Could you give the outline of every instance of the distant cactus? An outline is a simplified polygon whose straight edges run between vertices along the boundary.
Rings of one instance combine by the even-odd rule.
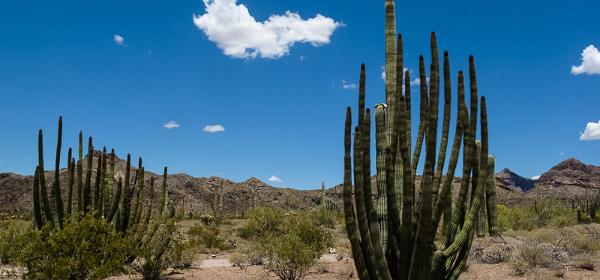
[[[359,86],[358,121],[352,142],[352,118],[351,109],[347,108],[345,125],[344,188],[344,207],[347,233],[350,240],[356,268],[360,279],[456,279],[465,267],[479,215],[483,222],[484,213],[488,213],[488,223],[495,224],[495,183],[488,173],[493,174],[493,159],[488,154],[488,131],[486,102],[485,97],[478,98],[474,58],[469,58],[470,110],[466,110],[464,73],[458,72],[458,107],[456,126],[446,173],[443,176],[450,126],[451,94],[449,56],[444,52],[444,100],[440,147],[437,152],[440,81],[438,50],[435,33],[431,33],[431,52],[430,79],[427,83],[423,56],[419,57],[420,81],[420,121],[414,151],[411,151],[410,86],[410,76],[408,71],[403,74],[402,37],[396,37],[394,0],[387,0],[385,4],[386,10],[386,104],[375,106],[375,116],[377,179],[377,205],[373,203],[371,190],[370,147],[371,113],[369,109],[365,109],[365,68],[362,64]],[[454,206],[452,202],[452,185],[461,147],[463,146],[463,171],[460,192]],[[416,187],[417,179],[416,172],[423,145],[425,149],[423,174],[420,178],[420,188]],[[476,145],[476,131],[478,114],[480,119],[481,143]],[[490,227],[490,233],[497,229]]]
[[[139,181],[136,175],[137,186],[136,207],[134,212],[130,211],[132,197],[135,192],[135,188],[130,189],[130,172],[131,156],[127,156],[125,180],[119,178],[116,189],[113,190],[115,158],[114,150],[108,155],[105,149],[97,155],[96,177],[94,183],[94,190],[93,201],[91,191],[94,150],[91,136],[89,139],[85,180],[83,184],[82,145],[82,133],[79,134],[80,142],[80,157],[77,164],[72,156],[72,148],[68,149],[67,170],[67,199],[66,212],[64,212],[64,203],[61,197],[60,178],[60,157],[62,137],[62,116],[59,120],[58,131],[57,152],[55,164],[54,177],[50,202],[47,195],[43,162],[43,135],[42,130],[39,131],[38,140],[38,164],[35,171],[32,192],[32,209],[35,228],[40,229],[45,224],[61,228],[65,213],[69,215],[86,212],[93,212],[97,218],[102,218],[113,224],[116,229],[125,234],[131,229],[142,236],[148,228],[148,224],[152,217],[154,178],[151,178],[151,187],[148,191],[148,199],[144,195],[144,169],[140,158],[139,173]],[[167,168],[165,167],[163,177],[163,183],[158,220],[163,221],[171,216],[163,215],[165,208],[171,205],[168,198],[167,175]],[[73,187],[75,183],[75,173],[77,169],[77,207],[73,208]],[[110,165],[107,161],[110,156]],[[151,229],[155,231],[156,226]]]

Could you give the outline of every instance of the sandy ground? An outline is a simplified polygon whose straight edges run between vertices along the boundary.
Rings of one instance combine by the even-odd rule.
[[[467,270],[461,275],[460,280],[467,280],[485,279],[494,280],[527,280],[532,279],[536,280],[551,279],[594,280],[600,279],[600,270],[590,271],[578,269],[571,267],[566,267],[562,268],[563,276],[560,278],[556,276],[556,271],[543,268],[537,269],[523,276],[515,276],[507,263],[495,264],[484,264],[471,261]],[[221,255],[216,258],[203,260],[200,264],[192,268],[181,270],[176,270],[169,272],[165,278],[173,280],[180,279],[251,280],[255,280],[278,279],[275,274],[268,272],[260,266],[250,266],[244,269],[232,266],[226,255]],[[326,254],[321,259],[317,265],[309,272],[305,279],[310,280],[320,280],[331,279],[335,280],[348,279],[357,279],[352,260],[347,258],[338,261],[336,254]],[[139,277],[131,275],[127,276],[114,277],[110,280],[140,279]]]
[[[259,266],[250,266],[244,269],[233,266],[227,259],[228,255],[221,255],[213,259],[206,259],[191,268],[180,270],[172,270],[167,272],[165,279],[175,280],[184,279],[245,280],[274,280],[278,277]],[[562,269],[564,275],[560,278],[556,276],[555,271],[543,268],[538,269],[523,276],[514,276],[507,263],[495,264],[484,264],[471,261],[467,270],[461,275],[460,280],[467,280],[486,279],[493,280],[533,280],[554,279],[585,280],[600,280],[600,270],[589,271],[568,267]],[[328,254],[323,256],[319,262],[309,273],[305,279],[310,280],[321,280],[330,279],[334,280],[351,279],[357,279],[352,260],[347,258],[338,261],[336,254]],[[20,279],[18,269],[8,266],[0,266],[0,279]],[[111,280],[117,280],[142,279],[137,275],[122,275],[109,278]],[[597,266],[600,267],[600,261]]]

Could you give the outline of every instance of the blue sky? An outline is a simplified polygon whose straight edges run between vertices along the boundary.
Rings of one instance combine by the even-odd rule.
[[[195,176],[222,176],[239,182],[253,176],[277,186],[315,188],[324,180],[329,187],[342,181],[344,107],[356,104],[357,82],[361,61],[367,64],[367,101],[370,106],[384,100],[384,84],[381,75],[384,58],[384,1],[360,1],[216,0],[208,2],[215,9],[207,12],[202,0],[173,1],[3,1],[0,5],[0,105],[0,172],[33,173],[35,162],[37,128],[45,130],[46,159],[53,160],[58,115],[64,118],[64,145],[75,146],[79,129],[94,137],[96,146],[114,147],[121,157],[126,151],[143,158],[148,169],[157,172],[165,164],[174,172],[185,172]],[[468,54],[476,56],[480,94],[488,97],[491,152],[497,156],[497,168],[509,167],[524,176],[536,176],[567,157],[575,157],[587,163],[600,165],[600,140],[582,141],[580,137],[588,122],[599,122],[600,115],[600,55],[590,45],[600,46],[600,31],[597,27],[598,1],[517,1],[472,1],[397,1],[398,29],[405,37],[405,60],[408,68],[416,69],[419,54],[429,54],[428,44],[429,32],[436,30],[440,47],[450,52],[454,82],[458,69],[466,69]],[[231,11],[244,12],[244,7],[254,19],[231,28]],[[600,125],[591,124],[584,139],[600,138]],[[587,48],[585,66],[572,73],[572,66],[582,64],[582,53]]]

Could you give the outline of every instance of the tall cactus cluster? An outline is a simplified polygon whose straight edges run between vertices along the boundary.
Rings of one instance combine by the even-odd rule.
[[[213,208],[215,215],[215,217],[219,220],[223,218],[223,210],[224,190],[224,183],[222,179],[219,186],[214,193]]]
[[[449,55],[445,51],[443,57],[443,116],[440,140],[438,144],[440,77],[438,49],[435,32],[431,34],[431,51],[430,78],[428,83],[423,55],[419,59],[420,99],[419,124],[413,150],[411,124],[411,79],[409,70],[403,73],[403,44],[401,35],[396,36],[395,4],[393,0],[387,0],[385,4],[386,14],[385,42],[386,48],[386,102],[375,106],[376,171],[378,198],[376,203],[372,200],[370,154],[371,109],[365,109],[365,66],[361,65],[358,108],[358,122],[352,138],[352,114],[350,106],[346,112],[344,146],[344,208],[347,233],[351,242],[354,261],[360,279],[457,279],[465,266],[474,235],[478,215],[483,217],[482,206],[486,210],[490,233],[495,234],[496,215],[495,182],[493,178],[494,158],[488,154],[488,128],[486,102],[485,97],[478,97],[474,57],[469,58],[469,77],[470,97],[468,110],[465,98],[465,80],[463,72],[458,73],[458,103],[454,135],[445,175],[446,153],[449,140],[451,112],[451,87]],[[452,186],[462,147],[462,177],[458,196],[453,204]],[[425,150],[425,157],[420,178],[416,175],[423,145]],[[480,141],[475,140],[479,114]]]
[[[62,228],[64,219],[68,216],[78,213],[90,213],[113,224],[116,230],[124,233],[132,231],[138,233],[145,233],[153,213],[152,213],[154,197],[154,177],[150,178],[150,186],[146,189],[144,181],[144,170],[141,157],[134,177],[131,179],[131,157],[128,153],[124,178],[120,177],[115,181],[115,153],[114,149],[108,154],[105,147],[102,152],[94,152],[92,137],[89,138],[86,158],[83,157],[83,137],[80,131],[79,136],[78,161],[72,156],[72,148],[68,148],[67,163],[67,191],[66,206],[61,196],[60,163],[62,140],[62,116],[58,123],[58,134],[54,174],[50,197],[48,197],[46,181],[44,170],[43,134],[40,128],[38,138],[38,164],[35,171],[33,190],[33,213],[35,226],[39,229],[45,224]],[[167,173],[167,166],[164,170],[158,213],[153,216],[160,217],[168,217],[173,211],[167,211],[171,204],[168,198]],[[96,157],[95,179],[92,183],[94,157]]]

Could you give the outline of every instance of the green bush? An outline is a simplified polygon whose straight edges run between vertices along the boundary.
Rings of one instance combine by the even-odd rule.
[[[275,233],[283,233],[283,222],[286,215],[282,209],[276,208],[258,207],[249,211],[246,225],[240,229],[240,236],[247,239],[250,239],[254,237],[260,237]]]
[[[332,210],[325,207],[319,206],[310,211],[310,216],[313,221],[315,225],[323,226],[327,228],[334,229],[336,224],[338,220],[338,216],[336,212]]]
[[[208,226],[196,225],[198,226],[191,227],[188,231],[188,237],[190,240],[190,245],[195,246],[203,247],[205,249],[210,249],[225,250],[229,249],[229,247],[223,238],[220,237],[218,228],[215,226]]]
[[[90,215],[74,216],[66,220],[62,230],[54,229],[47,225],[40,230],[31,230],[25,235],[29,242],[23,249],[18,260],[27,268],[26,279],[102,279],[122,271],[126,253],[126,244],[121,236],[115,231],[113,227],[102,219],[97,219]]]
[[[0,264],[14,264],[17,260],[20,253],[27,241],[25,237],[26,232],[29,230],[29,226],[28,226],[22,222],[14,220],[9,220],[11,221],[4,222],[0,228]]]
[[[509,206],[501,204],[497,205],[497,214],[498,228],[500,231],[515,230],[531,230],[535,228],[550,226],[559,227],[565,227],[577,224],[577,218],[576,211],[570,208],[565,207],[551,199],[544,199],[539,201],[538,200],[536,207],[524,206]]]
[[[311,267],[315,264],[318,259],[333,243],[333,236],[331,232],[322,226],[315,225],[308,215],[289,215],[284,221],[284,233],[272,232],[255,241],[255,247],[265,261],[265,268],[274,273],[282,280],[297,280],[303,278]]]
[[[142,275],[143,279],[148,280],[156,280],[160,279],[161,272],[171,266],[175,266],[181,262],[183,256],[179,245],[182,240],[173,221],[170,221],[158,226],[152,236],[148,238],[140,243],[135,240],[135,236],[131,237],[129,243],[131,245],[130,252],[135,258],[130,264],[133,270]]]

